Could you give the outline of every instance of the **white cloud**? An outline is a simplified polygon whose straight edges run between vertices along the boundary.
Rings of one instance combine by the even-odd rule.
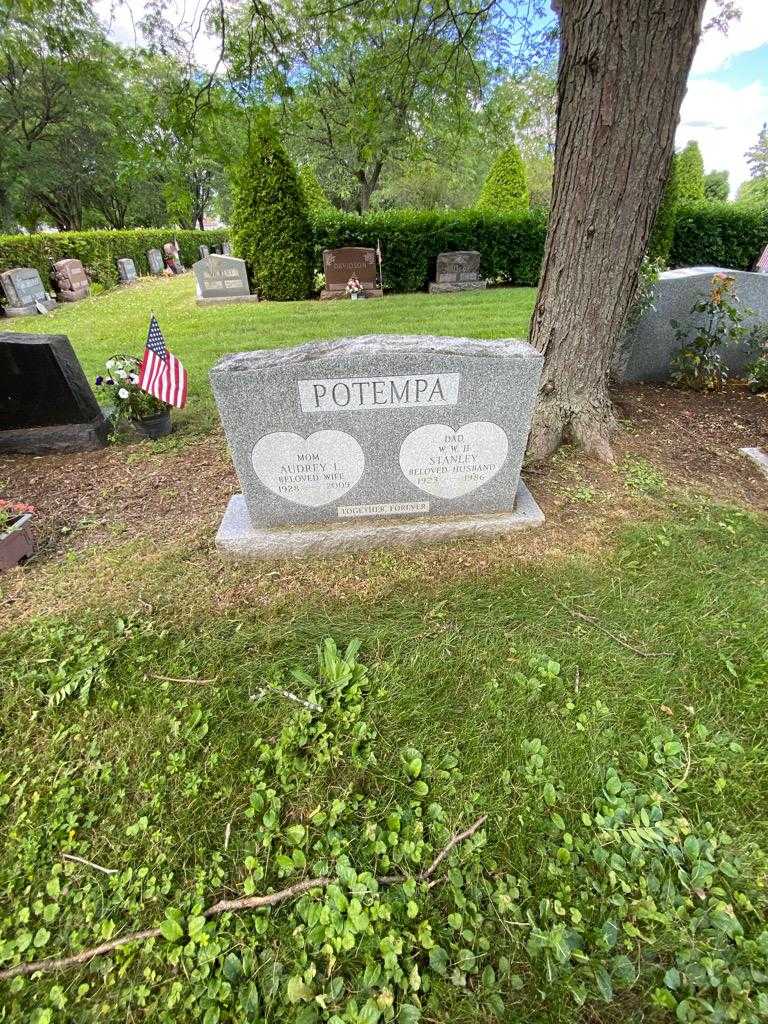
[[[726,35],[715,29],[711,29],[703,34],[695,56],[691,73],[696,76],[709,74],[724,69],[732,59],[740,54],[748,52],[768,43],[768,0],[735,0],[737,7],[742,11],[740,19],[730,21]],[[705,25],[717,12],[717,6],[714,0],[708,0],[704,17]]]
[[[712,79],[694,79],[689,80],[687,93],[682,105],[681,116],[676,138],[677,147],[681,148],[690,140],[698,141],[702,153],[706,171],[728,169],[732,196],[740,183],[749,178],[749,169],[743,153],[757,141],[758,133],[763,123],[768,122],[768,83],[754,82],[738,89]]]

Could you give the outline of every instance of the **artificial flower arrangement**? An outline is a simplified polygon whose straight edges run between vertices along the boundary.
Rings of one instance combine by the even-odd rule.
[[[116,355],[106,361],[106,373],[96,377],[95,382],[101,396],[107,400],[110,410],[108,417],[113,434],[124,421],[139,422],[168,413],[171,407],[138,387],[141,360],[136,357],[124,355]]]
[[[364,290],[362,285],[357,276],[353,275],[348,281],[346,285],[346,294],[352,299],[357,299],[364,296]]]

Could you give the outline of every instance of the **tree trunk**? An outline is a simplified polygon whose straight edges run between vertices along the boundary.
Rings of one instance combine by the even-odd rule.
[[[674,143],[674,136],[688,73],[698,40],[705,0],[561,0],[557,130],[553,194],[540,287],[531,325],[531,343],[545,355],[542,384],[529,444],[529,454],[535,461],[547,457],[565,438],[580,444],[591,453],[612,461],[610,438],[615,422],[606,383],[611,360],[634,296],[639,271],[661,195]]]

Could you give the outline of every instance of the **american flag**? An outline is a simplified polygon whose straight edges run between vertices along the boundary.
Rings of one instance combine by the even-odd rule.
[[[764,250],[757,263],[756,268],[758,272],[768,273],[768,244]]]
[[[179,360],[169,352],[154,314],[151,318],[145,350],[139,373],[138,387],[161,401],[180,408],[185,406],[187,398],[187,372]]]

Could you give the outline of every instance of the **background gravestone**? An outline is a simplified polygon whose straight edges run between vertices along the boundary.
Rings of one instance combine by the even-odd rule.
[[[35,314],[40,311],[38,304],[45,310],[50,311],[56,308],[57,302],[49,296],[44,287],[38,271],[33,268],[17,268],[0,273],[0,281],[7,303],[3,308],[3,314],[10,317]]]
[[[88,450],[104,446],[107,440],[107,423],[66,336],[13,333],[0,333],[0,451],[39,453],[54,451]]]
[[[221,255],[231,255],[231,246],[229,242],[221,242]]]
[[[436,262],[436,281],[429,285],[429,293],[445,293],[486,288],[486,281],[480,277],[481,254],[477,251],[457,251],[438,254]]]
[[[163,249],[165,264],[172,270],[174,274],[180,274],[184,272],[184,267],[180,257],[179,251],[174,243],[170,242],[164,244]]]
[[[192,266],[196,282],[197,305],[201,306],[224,303],[239,302],[258,302],[258,295],[251,294],[247,274],[245,261],[234,257],[212,254],[196,263]]]
[[[704,325],[705,314],[690,314],[691,307],[708,295],[714,274],[723,273],[735,279],[735,291],[742,309],[751,309],[752,315],[744,320],[744,325],[748,328],[768,321],[768,276],[758,273],[739,271],[710,266],[701,266],[662,272],[653,287],[652,305],[633,328],[626,332],[618,346],[611,374],[617,382],[669,381],[672,361],[683,343],[676,339],[676,329],[669,323],[673,319],[683,325]],[[755,356],[745,338],[739,343],[726,346],[718,350],[730,372],[737,375],[742,374]]]
[[[78,301],[89,296],[89,284],[87,276],[80,260],[70,258],[57,261],[53,267],[53,273],[55,285],[59,301],[68,302]]]
[[[200,259],[204,259],[210,255],[210,250],[209,246],[201,244],[198,248]]]
[[[130,258],[122,258],[117,260],[117,265],[119,277],[122,284],[131,284],[138,278],[134,261]]]
[[[219,548],[234,555],[261,557],[424,540],[473,533],[491,534],[542,523],[543,516],[519,477],[544,357],[525,342],[381,335],[303,345],[293,349],[244,353],[224,357],[211,370],[212,387],[243,493],[232,497],[217,538]]]
[[[379,298],[383,296],[383,290],[378,286],[376,253],[374,249],[361,247],[346,247],[338,249],[323,251],[323,263],[325,279],[325,286],[320,295],[321,300],[346,298],[346,284],[352,276],[357,276],[367,298]]]
[[[147,252],[147,257],[150,274],[154,276],[162,274],[164,266],[162,253],[157,249],[152,249]]]

